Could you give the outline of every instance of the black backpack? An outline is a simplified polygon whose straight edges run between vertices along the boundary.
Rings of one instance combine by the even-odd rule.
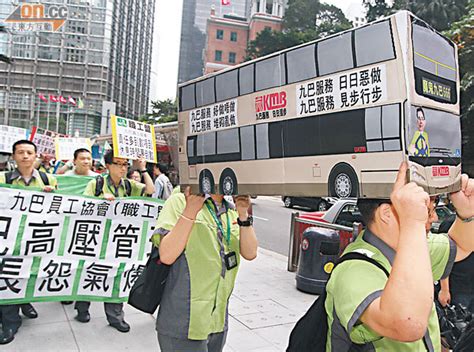
[[[99,174],[96,178],[95,194],[94,192],[95,197],[99,197],[103,192],[104,182],[104,177],[100,175]],[[129,180],[127,179],[123,179],[126,191],[126,194],[128,197],[131,196],[131,184]]]
[[[326,350],[326,344],[328,331],[327,314],[325,307],[325,303],[327,294],[325,290],[313,304],[305,314],[296,324],[290,335],[289,344],[286,350],[288,352],[321,352]],[[373,259],[357,252],[349,252],[341,257],[337,262],[336,266],[345,261],[350,260],[362,260],[370,263],[381,269],[388,277],[389,273],[382,265]],[[362,350],[363,345],[358,345],[353,342],[349,351],[358,351]]]
[[[47,175],[47,174],[41,171],[38,171],[41,179],[45,187],[50,185],[48,176]],[[13,171],[5,174],[5,183],[8,184],[12,184],[13,180]]]

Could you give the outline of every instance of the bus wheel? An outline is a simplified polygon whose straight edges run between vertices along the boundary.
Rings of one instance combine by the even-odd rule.
[[[238,195],[238,186],[236,177],[232,169],[229,168],[225,168],[220,177],[219,185],[220,189],[220,194],[227,195]]]
[[[359,192],[359,186],[357,176],[354,170],[349,165],[345,164],[337,164],[333,169],[330,174],[329,179],[329,190],[330,196],[340,198],[357,197]]]
[[[212,174],[209,170],[205,169],[203,170],[202,170],[199,176],[199,192],[202,194],[214,194],[215,192],[215,184],[214,179]]]

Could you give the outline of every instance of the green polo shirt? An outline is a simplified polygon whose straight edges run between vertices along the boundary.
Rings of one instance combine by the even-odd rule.
[[[327,285],[327,297],[325,305],[328,316],[328,334],[326,351],[346,351],[352,342],[359,344],[366,344],[368,349],[372,351],[395,351],[399,352],[424,351],[441,351],[439,324],[434,304],[431,311],[428,324],[428,330],[423,339],[409,343],[399,342],[379,335],[359,320],[360,316],[371,303],[381,295],[388,279],[384,272],[372,264],[367,262],[354,260],[341,263],[334,270]],[[429,234],[428,242],[434,282],[449,275],[456,255],[456,245],[446,234]],[[367,229],[343,252],[358,252],[371,257],[381,264],[390,272],[395,256],[394,250]]]
[[[15,169],[12,174],[12,185],[27,187],[32,187],[36,188],[41,189],[45,187],[45,185],[41,179],[39,171],[33,168],[32,178],[28,181],[23,178],[17,169]],[[55,177],[50,174],[46,174],[48,178],[49,182],[49,186],[54,187],[52,188],[57,188],[57,181]],[[6,184],[6,176],[7,172],[0,173],[0,184]]]
[[[237,222],[238,215],[233,205],[224,200],[222,206],[217,211],[217,216],[221,219],[225,238],[227,231],[227,213],[229,217],[230,233],[230,243],[225,239],[219,242],[217,225],[206,205],[202,207],[197,216],[184,251],[172,265],[163,295],[157,320],[157,331],[161,334],[179,339],[206,340],[210,334],[224,332],[227,328],[227,316],[228,302],[233,289],[238,267],[228,270],[223,265],[222,256],[233,251],[237,257],[237,263],[240,264],[240,231]],[[184,195],[180,193],[174,193],[166,202],[159,216],[153,241],[158,247],[161,237],[173,229],[184,210],[186,203]],[[217,207],[208,195],[207,201],[210,206]]]
[[[111,180],[109,175],[105,175],[104,178],[103,194],[111,194],[117,197],[127,197],[127,195],[124,178],[122,179],[118,187],[115,187]],[[131,192],[130,196],[138,197],[143,196],[145,189],[145,185],[137,182],[133,180],[129,180],[131,187]],[[97,182],[95,178],[88,183],[84,192],[84,195],[89,196],[95,196],[96,182]]]

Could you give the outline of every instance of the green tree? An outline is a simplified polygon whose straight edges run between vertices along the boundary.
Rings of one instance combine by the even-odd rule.
[[[470,165],[473,170],[474,168],[474,76],[474,3],[470,3],[467,7],[467,14],[457,22],[453,23],[450,30],[443,33],[448,36],[458,44],[459,54],[459,60],[461,84],[461,120],[463,135],[463,162]]]
[[[285,15],[283,23],[283,31],[274,31],[266,29],[259,33],[254,41],[250,42],[247,49],[247,55],[246,60],[257,58],[277,51],[336,33],[351,28],[352,24],[344,15],[340,9],[332,5],[324,4],[317,0],[290,0]]]
[[[178,113],[177,102],[170,99],[164,100],[151,101],[152,108],[152,112],[144,116],[139,119],[140,121],[152,124],[159,123],[163,123],[177,121]]]
[[[363,0],[367,13],[366,17],[369,22],[389,15],[399,10],[406,10],[410,11],[428,23],[439,31],[443,31],[449,28],[451,24],[459,20],[465,13],[465,9],[470,0],[394,0],[393,5],[389,5],[387,0]]]

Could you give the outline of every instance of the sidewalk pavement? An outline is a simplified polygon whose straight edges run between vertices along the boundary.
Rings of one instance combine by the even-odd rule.
[[[289,334],[295,323],[306,311],[317,297],[297,291],[295,285],[295,275],[286,270],[287,264],[285,256],[259,248],[258,258],[251,262],[242,260],[235,287],[229,307],[229,331],[224,352],[243,352],[258,351],[269,352],[284,351],[287,345]],[[155,318],[151,315],[143,313],[125,304],[124,308],[126,321],[131,325],[131,332],[124,334],[107,325],[102,303],[93,302],[90,309],[91,321],[85,325],[74,320],[76,313],[72,305],[64,306],[58,302],[34,303],[40,318],[33,320],[24,318],[23,324],[12,343],[1,347],[1,351],[49,351],[76,351],[84,352],[107,351],[159,351],[155,328]]]

